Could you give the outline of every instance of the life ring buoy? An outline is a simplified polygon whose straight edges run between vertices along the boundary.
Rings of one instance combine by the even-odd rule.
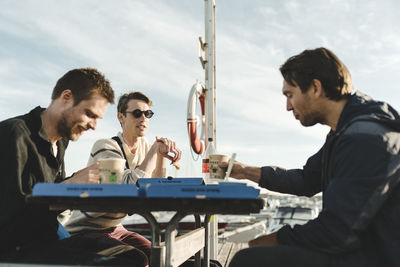
[[[197,82],[192,86],[189,96],[187,108],[187,125],[190,142],[191,147],[195,153],[199,154],[199,155],[203,153],[205,148],[205,91],[204,87],[201,83]],[[200,125],[202,126],[201,134],[199,138],[197,132],[198,118],[196,112],[197,98],[200,101],[201,113]]]

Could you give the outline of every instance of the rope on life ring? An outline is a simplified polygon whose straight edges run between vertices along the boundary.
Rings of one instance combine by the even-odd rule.
[[[204,152],[205,144],[205,91],[204,87],[201,83],[197,82],[191,88],[188,100],[187,119],[187,125],[190,142],[191,147],[195,153],[200,155]],[[200,121],[201,129],[202,127],[200,138],[197,132],[198,118],[196,114],[196,110],[197,98],[200,102],[201,112],[202,115]]]

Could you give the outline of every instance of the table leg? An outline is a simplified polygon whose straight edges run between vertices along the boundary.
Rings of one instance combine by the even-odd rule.
[[[170,220],[166,229],[165,237],[166,257],[165,261],[166,265],[166,267],[172,267],[173,265],[172,261],[173,249],[173,243],[175,239],[175,235],[174,234],[179,223],[179,221],[183,219],[183,218],[188,214],[184,213],[177,212]]]
[[[205,235],[205,241],[204,254],[204,258],[203,267],[209,267],[209,250],[210,246],[209,241],[209,234],[210,236],[209,230],[210,226],[209,225],[211,215],[210,214],[206,214],[204,219]]]
[[[195,267],[201,267],[201,250],[195,254]],[[200,228],[201,226],[201,220],[200,215],[196,214],[194,215],[195,219],[195,226],[196,228]],[[203,250],[204,252],[204,247]]]
[[[150,266],[155,267],[164,267],[165,265],[164,258],[165,260],[164,254],[165,256],[165,247],[161,245],[160,226],[151,212],[141,212],[143,213],[138,213],[145,218],[148,223],[149,223],[152,235],[152,246],[151,251]]]
[[[150,225],[151,230],[152,234],[152,244],[159,246],[161,241],[160,234],[160,228],[158,223],[155,218],[151,212],[144,212],[139,214],[142,216],[143,216]]]

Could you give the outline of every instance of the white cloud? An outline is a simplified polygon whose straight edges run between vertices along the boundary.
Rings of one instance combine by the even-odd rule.
[[[374,97],[391,101],[396,108],[400,107],[400,96],[396,80],[400,58],[400,19],[394,11],[400,9],[400,4],[395,1],[355,1],[333,0],[325,2],[315,0],[297,1],[227,1],[217,0],[217,127],[219,148],[228,153],[236,151],[244,162],[248,161],[254,164],[277,162],[284,165],[300,166],[323,142],[327,127],[303,128],[285,108],[285,100],[281,93],[282,80],[278,68],[289,57],[307,48],[326,46],[338,54],[352,72],[356,87],[366,91]],[[45,106],[49,103],[51,91],[57,79],[72,67],[93,66],[104,72],[111,82],[118,96],[124,92],[133,89],[145,91],[154,99],[156,115],[149,130],[149,139],[153,139],[155,135],[173,137],[185,151],[185,166],[197,170],[198,164],[190,161],[186,128],[186,103],[190,87],[198,79],[205,79],[197,55],[197,38],[204,35],[204,1],[158,1],[91,1],[36,1],[32,0],[12,1],[2,0],[0,4],[0,37],[2,41],[0,52],[0,120],[26,112],[38,104]],[[114,135],[119,127],[115,121],[115,105],[109,107],[105,117],[95,132],[86,134],[77,142],[72,143],[67,153],[67,164],[69,173],[85,165],[90,148],[95,139]]]

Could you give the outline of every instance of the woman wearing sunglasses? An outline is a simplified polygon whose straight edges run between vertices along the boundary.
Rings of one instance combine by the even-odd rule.
[[[175,143],[168,138],[157,138],[151,146],[145,137],[149,124],[150,120],[154,114],[150,109],[152,102],[146,95],[140,92],[131,92],[121,96],[118,103],[118,119],[122,128],[122,132],[111,138],[97,140],[92,148],[88,163],[88,165],[92,164],[101,158],[122,158],[126,160],[126,168],[123,183],[136,183],[138,178],[151,177],[165,177],[167,160],[175,164],[180,160],[182,152],[177,148]],[[65,223],[65,227],[75,238],[85,242],[92,239],[101,240],[105,248],[115,245],[130,245],[137,251],[138,259],[143,260],[143,266],[148,265],[150,253],[151,245],[150,241],[138,234],[127,230],[120,224],[126,214],[122,213],[103,213],[83,212],[74,210],[69,220]]]

